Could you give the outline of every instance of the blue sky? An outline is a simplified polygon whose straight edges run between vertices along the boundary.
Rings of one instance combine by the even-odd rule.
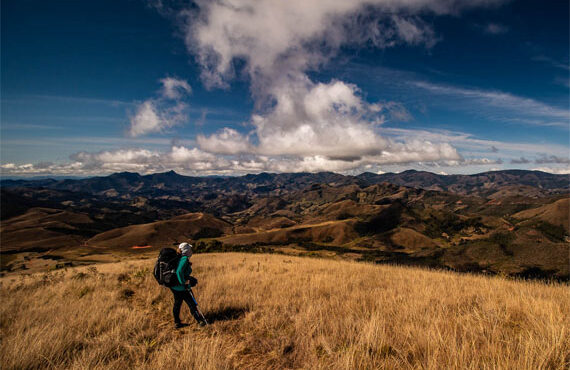
[[[412,0],[338,2],[319,0],[309,3],[293,0],[274,5],[267,1],[240,0],[221,2],[142,1],[135,0],[95,2],[10,0],[2,2],[0,163],[2,176],[72,175],[101,175],[123,170],[144,173],[170,170],[193,175],[330,170],[343,173],[386,172],[416,169],[444,173],[470,173],[509,168],[538,169],[555,173],[569,173],[569,10],[567,1],[512,1],[496,0],[452,1]]]

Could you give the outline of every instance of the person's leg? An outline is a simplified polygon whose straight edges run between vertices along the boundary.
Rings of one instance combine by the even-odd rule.
[[[183,298],[184,300],[187,304],[194,319],[201,325],[207,324],[206,323],[202,317],[198,312],[196,303],[192,297],[189,291],[184,291],[184,295]]]
[[[181,323],[180,316],[180,311],[182,303],[184,299],[184,292],[182,291],[178,291],[171,289],[172,292],[174,297],[173,312],[174,321],[176,325],[180,324]]]

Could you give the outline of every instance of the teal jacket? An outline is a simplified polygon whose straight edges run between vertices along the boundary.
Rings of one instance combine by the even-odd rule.
[[[176,272],[177,277],[181,285],[174,286],[170,288],[177,291],[185,291],[185,283],[189,278],[192,271],[190,262],[187,256],[182,256],[179,262]]]

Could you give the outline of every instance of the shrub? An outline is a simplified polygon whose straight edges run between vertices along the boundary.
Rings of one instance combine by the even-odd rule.
[[[222,251],[223,243],[218,240],[206,240],[208,241],[198,240],[200,241],[196,242],[194,248],[195,252],[199,253],[203,253],[214,252]]]
[[[126,288],[124,289],[122,289],[119,293],[119,299],[123,300],[127,300],[131,298],[135,293],[132,289]]]
[[[219,237],[223,235],[223,233],[221,230],[208,227],[204,227],[199,230],[194,236],[195,239],[210,238],[214,238]]]

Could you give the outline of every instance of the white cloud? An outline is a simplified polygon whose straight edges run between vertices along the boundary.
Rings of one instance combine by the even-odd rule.
[[[386,141],[374,132],[374,123],[381,123],[382,119],[378,114],[377,107],[367,103],[357,95],[359,91],[356,86],[337,81],[314,84],[308,78],[304,77],[298,81],[276,86],[272,91],[276,104],[264,114],[254,115],[252,121],[259,144],[257,149],[259,153],[267,155],[286,155],[309,156],[321,155],[341,157],[346,156],[358,156],[370,153],[378,153],[387,146]]]
[[[56,165],[51,166],[55,173],[67,170],[70,168],[75,171],[79,171],[78,174],[93,171],[105,172],[134,171],[144,171],[149,165],[160,161],[160,152],[143,149],[121,149],[119,150],[95,152],[97,153],[81,152],[77,153],[71,156],[71,160],[75,161],[70,164]]]
[[[308,154],[303,145],[296,147],[294,154],[278,155],[262,153],[260,145],[254,146],[247,138],[229,130],[220,136],[228,141],[217,144],[210,140],[209,144],[226,146],[223,154],[201,148],[175,144],[171,145],[168,150],[152,150],[137,148],[116,149],[97,152],[80,152],[73,155],[68,163],[26,163],[22,164],[6,163],[1,166],[2,175],[28,175],[49,174],[98,175],[121,171],[135,171],[141,173],[153,173],[172,169],[188,175],[239,174],[267,171],[271,172],[332,171],[355,174],[366,171],[403,170],[402,164],[432,170],[436,168],[454,168],[453,172],[471,173],[484,171],[508,164],[510,160],[522,157],[536,159],[522,165],[531,170],[533,163],[554,163],[552,167],[539,169],[554,173],[563,173],[568,164],[565,160],[568,156],[568,148],[563,146],[496,141],[477,139],[467,134],[458,132],[384,128],[383,146],[379,150],[365,154],[351,156],[351,152],[344,149],[338,153]],[[347,95],[344,100],[352,102],[339,108],[350,112],[355,106],[364,111],[364,107]],[[489,158],[489,147],[500,148],[501,158]],[[456,146],[472,154],[466,159],[457,153]],[[237,145],[245,143],[250,146],[233,150],[229,143]],[[323,114],[327,109],[314,108],[315,114]],[[339,94],[328,93],[336,98]]]
[[[248,138],[235,130],[230,128],[223,128],[221,131],[208,137],[199,134],[196,139],[200,148],[209,152],[221,154],[232,154],[247,153],[253,151],[253,149]]]
[[[401,140],[408,138],[412,139],[416,138],[438,142],[446,142],[465,151],[489,154],[489,147],[494,147],[499,149],[502,156],[509,158],[516,158],[523,155],[547,153],[551,155],[562,157],[570,155],[568,147],[564,145],[518,142],[512,142],[483,139],[479,139],[468,133],[462,132],[442,130],[434,130],[430,131],[418,129],[388,128],[384,128],[383,131],[386,135]]]
[[[187,94],[191,92],[191,88],[187,81],[170,77],[167,77],[160,80],[162,84],[162,95],[166,98],[176,100],[182,98],[183,94]]]
[[[191,87],[186,81],[168,77],[160,80],[162,86],[159,97],[146,100],[137,106],[135,113],[129,117],[130,125],[128,133],[131,137],[135,137],[151,133],[162,132],[172,127],[185,123],[188,118],[188,105],[182,101],[183,96],[191,92]]]
[[[426,142],[419,139],[409,143],[394,142],[384,138],[377,133],[377,126],[383,122],[382,112],[388,107],[393,108],[390,104],[370,104],[362,99],[356,86],[338,81],[315,84],[305,77],[293,84],[279,85],[272,93],[277,103],[263,115],[254,115],[251,123],[254,128],[251,134],[253,140],[227,127],[220,132],[209,136],[198,136],[197,142],[201,149],[214,153],[225,154],[248,153],[269,156],[285,156],[302,158],[302,164],[311,163],[309,167],[317,167],[323,162],[321,158],[329,158],[332,168],[340,168],[334,161],[352,162],[359,160],[368,163],[397,163],[424,160],[458,159],[459,155],[455,149],[448,144]],[[343,164],[342,168],[355,166]]]
[[[420,164],[430,167],[456,167],[461,166],[465,167],[490,165],[502,164],[504,163],[502,159],[478,158],[463,158],[459,160],[448,161],[430,162],[423,162]]]
[[[154,172],[167,168],[190,174],[234,174],[265,171],[287,172],[331,170],[341,172],[379,170],[378,166],[404,163],[458,161],[463,160],[454,146],[436,135],[386,136],[389,131],[381,124],[388,120],[409,121],[412,117],[402,104],[395,102],[367,102],[358,86],[334,79],[325,83],[311,80],[308,71],[317,71],[345,45],[358,46],[369,43],[381,49],[404,43],[429,48],[439,41],[435,30],[420,18],[424,15],[458,14],[467,8],[501,4],[506,0],[311,0],[272,1],[268,0],[197,0],[197,7],[177,12],[176,19],[182,20],[186,45],[201,66],[202,80],[207,87],[227,87],[238,74],[249,79],[255,108],[245,133],[226,127],[211,135],[198,135],[196,149],[174,144],[167,152],[126,149],[95,153],[77,153],[70,163],[52,165],[51,172],[97,173],[120,169],[135,169],[143,173]],[[192,90],[187,82],[168,77],[161,80],[162,87],[158,96],[141,103],[130,118],[129,135],[136,136],[163,131],[186,122],[188,106],[182,99]],[[167,12],[163,2],[158,2],[161,12]],[[30,171],[40,171],[32,165]]]
[[[134,171],[144,174],[174,170],[180,173],[191,175],[208,175],[219,174],[236,175],[266,171],[271,172],[332,171],[350,174],[356,174],[367,171],[401,171],[401,164],[409,164],[413,167],[432,169],[454,167],[454,172],[471,173],[486,171],[498,164],[503,164],[502,159],[481,157],[461,158],[450,144],[410,139],[406,144],[389,138],[388,148],[377,155],[369,155],[356,158],[338,158],[322,155],[292,156],[271,156],[252,154],[216,155],[197,148],[193,148],[175,144],[165,151],[131,148],[93,152],[80,152],[71,156],[71,161],[64,163],[26,163],[22,164],[6,163],[0,166],[2,176],[15,175],[101,175],[124,171]],[[567,163],[560,166],[538,169],[552,173],[566,173]],[[480,143],[481,147],[489,148],[487,143]]]
[[[131,126],[129,132],[131,136],[138,136],[150,132],[154,132],[162,130],[163,123],[158,115],[153,102],[149,100],[139,105],[135,114],[130,120]]]
[[[378,47],[392,46],[396,42],[406,42],[411,44],[432,43],[433,30],[416,16],[424,13],[445,14],[456,14],[462,10],[468,8],[501,4],[503,0],[363,0],[348,1],[328,0],[290,0],[281,2],[249,0],[217,1],[199,0],[198,4],[199,14],[192,10],[183,11],[180,15],[185,20],[186,42],[191,52],[196,54],[199,62],[203,67],[203,79],[212,86],[222,85],[234,76],[232,61],[239,57],[247,62],[246,69],[252,79],[276,76],[281,72],[299,72],[318,65],[323,62],[342,45],[347,43],[372,41]]]
[[[501,4],[503,0],[455,1],[411,0],[342,1],[330,0],[291,0],[282,2],[246,0],[217,1],[197,1],[198,9],[182,11],[177,19],[184,19],[185,40],[190,52],[194,54],[202,69],[202,80],[207,87],[225,87],[238,73],[249,77],[256,109],[250,120],[251,131],[246,135],[228,127],[208,136],[197,136],[197,143],[202,150],[220,154],[247,154],[281,157],[311,158],[311,167],[322,162],[322,158],[352,162],[356,160],[386,162],[401,162],[415,160],[452,160],[460,157],[450,145],[424,142],[409,144],[392,142],[383,138],[377,126],[386,120],[407,121],[413,118],[400,103],[370,103],[363,99],[357,86],[340,81],[316,82],[308,78],[307,71],[320,69],[345,44],[356,45],[370,43],[380,48],[387,48],[400,43],[430,47],[437,42],[435,31],[419,17],[425,13],[442,14],[456,14],[465,8]]]
[[[556,174],[570,174],[570,167],[540,167],[536,168],[531,169],[533,170],[545,172]]]
[[[419,45],[423,44],[430,48],[436,44],[437,40],[434,30],[419,18],[403,18],[394,16],[392,19],[395,25],[398,37],[407,43],[413,45]]]
[[[397,122],[404,122],[411,121],[413,118],[412,114],[410,113],[402,103],[396,102],[388,102],[381,105],[382,109],[386,111],[389,117],[390,121]]]
[[[570,119],[570,110],[551,106],[530,98],[522,97],[499,91],[492,91],[476,89],[469,89],[445,85],[439,85],[426,82],[416,81],[411,84],[416,87],[430,91],[432,93],[449,96],[452,99],[466,99],[472,101],[468,106],[471,110],[473,106],[473,101],[488,108],[497,108],[503,112],[503,119],[514,122],[531,125],[552,126],[556,126],[568,128],[568,122]],[[521,115],[526,116],[521,119]]]
[[[187,103],[179,102],[173,105],[167,105],[162,102],[151,99],[140,104],[137,109],[134,115],[130,117],[130,127],[128,132],[130,136],[135,137],[151,133],[162,132],[167,129],[187,122]]]

